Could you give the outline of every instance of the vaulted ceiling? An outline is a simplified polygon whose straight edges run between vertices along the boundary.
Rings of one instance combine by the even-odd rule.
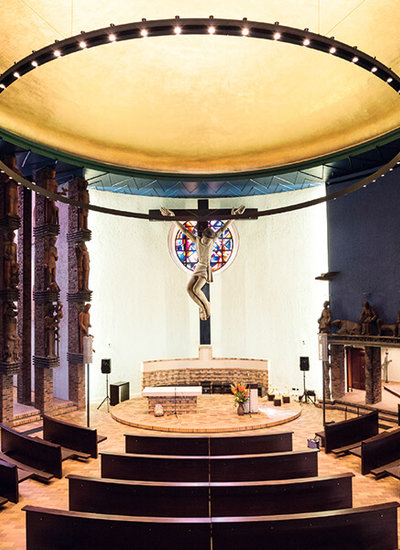
[[[205,36],[168,36],[112,43],[80,51],[41,66],[17,81],[0,95],[0,134],[3,138],[63,160],[135,177],[146,175],[171,175],[177,183],[191,174],[198,183],[216,174],[247,177],[254,172],[262,176],[308,168],[347,154],[350,149],[354,154],[399,136],[400,118],[400,98],[390,87],[356,65],[305,47],[249,37]],[[206,0],[137,0],[63,0],[9,0],[0,4],[0,73],[16,61],[47,45],[84,31],[135,21],[170,18],[178,14],[182,17],[219,17],[271,22],[302,28],[354,45],[400,73],[400,9],[397,0],[284,0],[221,0],[217,3]]]

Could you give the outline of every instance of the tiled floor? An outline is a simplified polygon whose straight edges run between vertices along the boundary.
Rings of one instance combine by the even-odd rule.
[[[19,485],[21,498],[18,504],[7,504],[4,510],[0,512],[0,550],[25,550],[25,518],[21,508],[28,504],[47,507],[68,509],[67,479],[59,480],[53,480],[48,486],[32,480],[28,480]],[[400,481],[393,478],[384,478],[376,481],[372,476],[360,476],[360,460],[353,456],[337,458],[322,451],[319,455],[319,475],[326,475],[350,471],[356,473],[353,480],[354,496],[354,506],[363,506],[396,500],[400,502]],[[294,430],[294,450],[305,449],[308,438],[321,429],[322,411],[310,404],[295,404],[289,405],[295,409],[301,406],[302,412],[299,418],[290,423],[260,431],[269,433],[290,430]],[[94,404],[91,408],[92,427],[96,427],[99,433],[109,437],[100,446],[100,450],[124,452],[124,433],[144,432],[119,423],[113,420],[104,405],[98,412]],[[81,474],[91,476],[100,476],[100,460],[91,460],[87,463],[68,460],[63,463],[63,474]],[[71,413],[62,417],[69,421],[85,425],[86,416],[84,411]],[[328,410],[327,420],[344,420],[344,412]],[[33,428],[35,424],[18,428],[22,431]],[[210,416],[210,425],[215,421],[215,417]],[[218,423],[223,419],[218,418]]]

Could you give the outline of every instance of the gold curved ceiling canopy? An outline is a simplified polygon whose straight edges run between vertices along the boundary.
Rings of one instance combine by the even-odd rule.
[[[80,51],[46,64],[27,74],[0,95],[0,127],[19,137],[74,156],[120,168],[162,173],[187,174],[237,173],[274,168],[317,158],[360,145],[398,129],[400,125],[400,99],[390,87],[356,65],[305,47],[248,37],[210,36],[167,36],[112,43]],[[400,45],[398,35],[400,12],[398,0],[304,0],[240,0],[200,1],[123,0],[111,2],[107,0],[9,0],[0,6],[0,25],[2,45],[0,52],[0,73],[16,61],[53,42],[84,31],[146,19],[168,19],[178,14],[182,17],[216,17],[281,23],[329,36],[360,49],[400,73]]]

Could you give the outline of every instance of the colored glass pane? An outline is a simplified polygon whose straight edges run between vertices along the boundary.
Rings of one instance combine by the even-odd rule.
[[[228,227],[215,243],[211,259],[211,263],[212,271],[217,271],[223,267],[230,259],[232,255],[234,247],[233,235]],[[175,250],[178,258],[185,267],[191,271],[194,270],[198,261],[198,257],[195,244],[182,233],[179,229],[175,238]],[[185,227],[197,237],[197,223],[189,221],[184,223]],[[214,231],[218,231],[223,224],[222,220],[215,220],[210,222],[210,226]]]

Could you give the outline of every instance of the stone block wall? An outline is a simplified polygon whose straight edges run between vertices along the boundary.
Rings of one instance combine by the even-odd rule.
[[[164,386],[183,386],[187,385],[200,386],[202,381],[211,381],[212,383],[229,384],[239,382],[246,383],[256,383],[262,386],[268,387],[268,370],[253,370],[234,368],[236,369],[219,369],[211,368],[204,368],[194,369],[194,368],[152,371],[143,373],[142,384],[142,389],[147,386],[157,387]]]

